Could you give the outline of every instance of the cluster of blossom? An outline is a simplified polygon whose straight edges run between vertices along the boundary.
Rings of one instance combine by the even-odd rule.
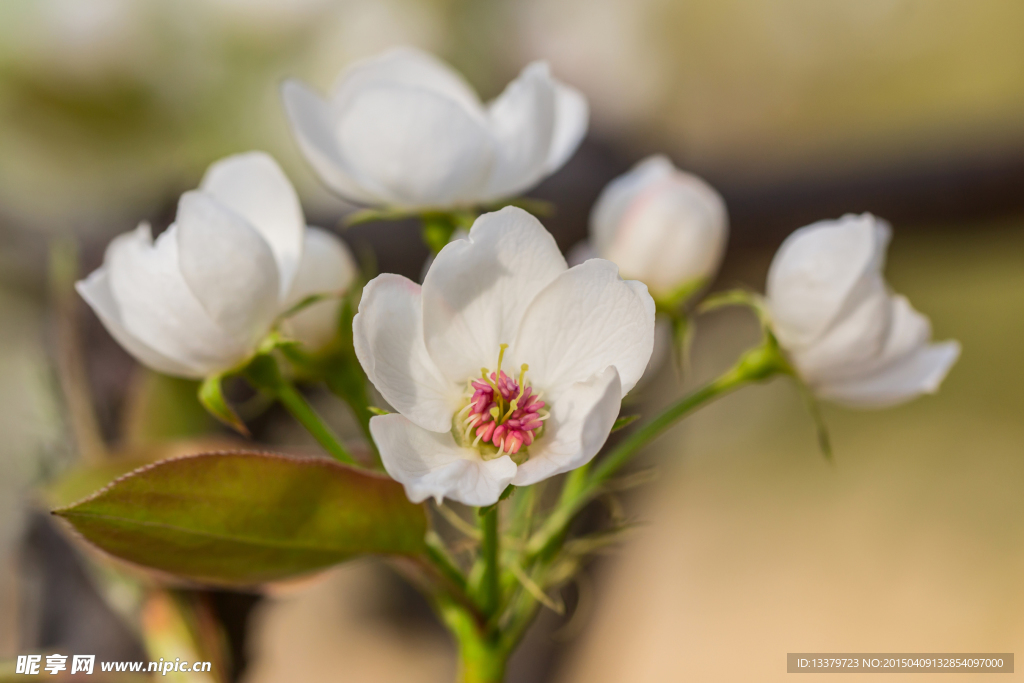
[[[625,396],[646,371],[655,346],[657,316],[681,314],[715,277],[729,230],[725,202],[709,185],[656,155],[608,185],[592,211],[589,243],[574,250],[569,264],[539,220],[512,205],[478,217],[464,239],[455,239],[437,253],[420,283],[383,273],[364,286],[352,329],[355,352],[369,380],[396,412],[372,418],[369,427],[388,474],[404,485],[411,501],[448,498],[479,507],[495,503],[508,485],[527,486],[589,462],[605,444]],[[355,282],[355,260],[331,232],[306,226],[296,194],[277,164],[266,154],[253,151],[211,165],[198,190],[182,195],[174,224],[154,241],[146,224],[110,243],[103,266],[79,284],[79,290],[117,340],[142,363],[171,375],[204,378],[244,366],[274,329],[317,351],[335,337],[339,297]],[[575,150],[587,129],[587,103],[577,91],[553,79],[546,64],[531,64],[492,102],[485,105],[457,73],[427,54],[402,48],[346,69],[327,100],[295,80],[284,84],[282,98],[299,148],[325,184],[352,202],[405,211],[462,211],[511,199],[559,168]],[[802,381],[821,398],[864,407],[894,404],[936,389],[960,352],[956,342],[932,344],[929,321],[889,289],[881,273],[890,232],[887,224],[866,213],[808,225],[789,236],[772,261],[763,305],[768,327]],[[524,371],[516,383],[501,371],[501,362]],[[294,312],[312,294],[326,297]]]

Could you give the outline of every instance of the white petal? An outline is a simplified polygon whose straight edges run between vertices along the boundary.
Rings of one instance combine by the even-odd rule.
[[[496,503],[501,494],[516,474],[516,464],[507,456],[487,461],[482,460],[477,451],[457,446],[450,432],[439,433],[422,429],[401,415],[374,416],[370,422],[371,433],[379,449],[384,466],[389,475],[404,486],[408,497],[414,504],[433,496],[439,504],[445,497],[471,506],[484,506]]]
[[[879,273],[871,273],[864,281],[872,284],[870,292],[861,297],[856,308],[847,312],[839,318],[810,345],[799,347],[791,353],[801,376],[810,384],[851,376],[863,375],[866,367],[876,359],[880,358],[890,332],[893,315],[892,300]]]
[[[643,374],[653,351],[655,320],[655,303],[641,282],[621,280],[616,265],[603,259],[592,259],[563,273],[536,297],[524,316],[513,350],[517,361],[529,364],[529,376],[533,384],[556,400],[561,391],[611,366],[617,368],[624,394],[632,388]]]
[[[666,316],[656,316],[655,333],[652,354],[641,378],[634,388],[640,389],[646,386],[657,377],[664,374],[663,366],[672,358],[675,347],[672,325]]]
[[[813,341],[837,319],[858,305],[864,279],[881,270],[888,239],[888,226],[869,214],[858,216],[848,215],[836,221],[822,221],[797,230],[785,240],[773,260],[768,274],[767,293],[774,329],[781,343],[788,348],[807,345]]]
[[[531,302],[540,291],[566,270],[566,264],[554,240],[535,217],[516,207],[506,207],[500,211],[483,215],[474,224],[467,239],[452,242],[442,249],[427,272],[423,287],[423,315],[426,346],[438,366],[452,382],[462,382],[479,375],[481,367],[494,369],[501,343],[513,343],[521,320]],[[511,360],[509,367],[519,367]]]
[[[927,317],[915,310],[906,298],[901,295],[890,295],[891,320],[886,340],[873,369],[882,367],[913,352],[928,343],[931,337],[931,325]]]
[[[333,339],[337,332],[340,301],[339,297],[348,290],[357,273],[357,266],[350,251],[343,241],[331,232],[315,227],[306,227],[303,257],[286,304],[285,309],[297,304],[307,297],[318,294],[328,294],[332,297],[308,306],[286,320],[285,325],[290,335],[312,349],[322,348]]]
[[[420,286],[405,278],[391,274],[382,274],[364,287],[358,313],[353,320],[355,352],[367,376],[389,404],[419,426],[437,432],[448,432],[452,427],[452,418],[461,396],[462,388],[446,380],[434,364],[423,342],[423,322]]]
[[[535,62],[524,69],[520,76],[510,83],[501,95],[488,105],[490,128],[496,143],[496,156],[484,198],[495,199],[513,196],[534,185],[548,172],[547,164],[555,128],[556,106],[555,86],[546,63]]]
[[[182,195],[179,202],[176,223],[179,269],[195,298],[219,328],[243,345],[254,347],[266,334],[279,311],[279,281],[276,263],[270,246],[250,224],[203,192],[193,191]]]
[[[589,462],[601,449],[608,437],[620,410],[622,390],[618,374],[613,366],[585,381],[573,384],[552,403],[550,417],[545,426],[545,432],[529,449],[530,459],[520,466],[512,483],[518,486],[528,486],[555,475],[575,469]]]
[[[302,255],[303,235],[305,224],[298,197],[286,176],[273,158],[262,152],[251,152],[226,158],[210,165],[199,188],[243,218],[262,235],[272,250],[280,278],[280,295],[282,300],[287,294]]]
[[[574,153],[586,134],[589,120],[589,109],[587,101],[581,92],[555,80],[556,96],[555,128],[546,164],[547,173],[552,173],[560,168]]]
[[[878,408],[902,403],[925,393],[935,393],[948,372],[960,354],[960,346],[956,341],[926,345],[868,376],[825,385],[815,390],[820,397],[855,407]]]
[[[633,201],[646,188],[671,176],[675,169],[670,160],[663,155],[653,155],[639,162],[629,171],[611,181],[602,191],[591,212],[590,219],[590,237],[598,254],[605,254],[613,242],[619,226]]]
[[[478,198],[489,174],[493,158],[493,141],[483,122],[471,116],[454,100],[425,89],[405,86],[383,85],[365,89],[338,113],[337,138],[344,157],[359,176],[379,187],[383,197],[391,204],[410,208],[435,206],[473,201]]]
[[[76,283],[76,289],[97,315],[113,338],[130,354],[144,365],[164,374],[199,379],[202,373],[181,362],[169,357],[150,347],[130,334],[121,322],[119,309],[110,290],[107,269],[101,266],[85,279]]]
[[[231,368],[252,350],[247,345],[216,325],[190,289],[179,269],[177,226],[173,225],[153,242],[148,225],[142,224],[134,231],[115,238],[108,246],[105,259],[111,293],[121,315],[121,321],[127,333],[147,346],[193,370],[194,376],[203,376]]]
[[[289,122],[300,149],[307,160],[327,186],[349,200],[367,204],[380,203],[384,201],[380,188],[358,175],[344,157],[336,135],[336,116],[329,104],[307,86],[297,80],[287,80],[281,86],[281,95]]]
[[[478,96],[459,73],[431,54],[409,47],[398,47],[377,56],[355,62],[340,74],[331,92],[331,101],[336,110],[341,111],[368,89],[380,86],[397,86],[423,89],[456,102],[474,117],[483,118],[483,111]]]
[[[927,344],[931,336],[931,326],[927,318],[915,310],[904,296],[885,294],[887,322],[880,340],[873,330],[862,332],[860,341],[855,337],[848,340],[847,348],[830,344],[824,352],[818,352],[818,346],[830,342],[835,335],[834,331],[828,332],[820,341],[796,356],[802,375],[812,385],[834,384],[869,376],[886,367],[898,362]],[[808,359],[819,361],[816,367],[808,363]],[[843,327],[856,327],[844,323]]]

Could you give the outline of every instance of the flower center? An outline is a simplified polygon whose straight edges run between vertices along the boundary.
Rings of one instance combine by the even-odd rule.
[[[453,435],[460,445],[478,448],[483,458],[489,460],[508,455],[519,465],[528,459],[527,448],[542,434],[544,422],[549,416],[544,403],[526,380],[527,364],[522,364],[517,381],[502,371],[501,366],[507,344],[501,344],[496,371],[481,367],[481,376],[467,381],[465,406],[453,417]]]

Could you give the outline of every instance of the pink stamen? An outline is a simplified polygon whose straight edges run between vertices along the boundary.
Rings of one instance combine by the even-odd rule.
[[[494,385],[482,379],[473,380],[470,385],[474,391],[470,400],[470,410],[465,423],[470,428],[475,430],[476,437],[483,442],[490,443],[499,448],[499,452],[505,454],[517,454],[523,447],[533,444],[537,431],[544,425],[537,413],[546,405],[534,393],[532,387],[521,388],[516,380],[502,371],[498,373],[491,372],[489,378]],[[491,413],[493,409],[504,410],[505,414],[499,413],[496,421]],[[500,396],[501,408],[496,399],[495,388]],[[511,404],[514,400],[516,404],[514,411]]]

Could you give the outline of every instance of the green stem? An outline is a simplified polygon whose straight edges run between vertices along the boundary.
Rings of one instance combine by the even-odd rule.
[[[500,643],[490,640],[465,640],[460,643],[460,683],[501,683],[504,679],[507,656],[503,650]]]
[[[770,337],[763,345],[745,353],[732,368],[708,384],[681,399],[655,418],[638,429],[591,468],[581,468],[570,475],[559,504],[527,545],[523,560],[527,563],[551,553],[557,547],[574,516],[601,488],[613,476],[646,444],[662,434],[678,420],[699,407],[748,383],[765,380],[774,375],[792,371],[774,342]]]
[[[465,576],[455,561],[450,555],[442,540],[435,531],[429,531],[425,537],[427,557],[442,574],[447,579],[462,591],[466,591],[467,583]]]
[[[493,505],[482,515],[481,522],[482,540],[481,551],[484,567],[480,590],[480,603],[481,609],[487,619],[492,619],[496,614],[500,602],[498,557],[499,553],[498,505]]]
[[[502,683],[508,653],[496,635],[483,633],[474,619],[465,609],[453,602],[443,601],[438,604],[440,615],[458,644],[460,665],[457,680],[461,683]]]
[[[373,415],[369,408],[369,403],[366,387],[366,378],[352,350],[348,350],[338,354],[326,368],[325,378],[328,389],[343,400],[350,408],[372,452],[375,462],[382,469],[379,453],[369,428],[369,423]]]
[[[734,368],[715,380],[683,398],[668,409],[635,431],[598,462],[587,481],[576,497],[592,491],[608,480],[646,444],[661,434],[679,419],[696,408],[742,385],[747,380]]]
[[[560,502],[567,502],[577,498],[586,485],[588,476],[592,463],[588,463],[570,472],[566,479],[560,498]]]
[[[290,383],[285,381],[276,393],[277,397],[285,407],[307,430],[328,453],[341,462],[354,465],[357,463],[332,430],[327,426],[301,393]]]
[[[353,465],[358,465],[354,459],[338,438],[290,381],[281,374],[275,359],[269,355],[258,355],[245,370],[246,376],[251,383],[272,393],[284,406],[306,429],[328,453],[341,462]]]

